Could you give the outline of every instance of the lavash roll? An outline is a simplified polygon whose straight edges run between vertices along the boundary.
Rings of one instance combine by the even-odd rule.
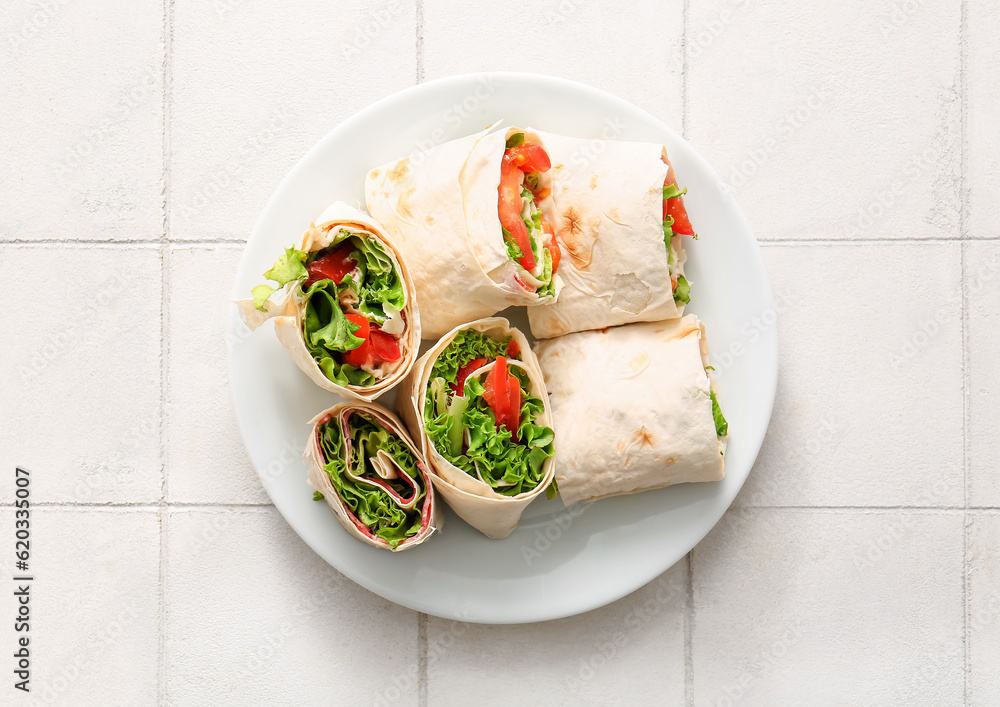
[[[443,337],[416,362],[408,380],[403,382],[398,400],[401,415],[416,438],[429,465],[431,481],[445,502],[464,520],[491,539],[502,539],[510,535],[528,504],[546,491],[555,473],[552,456],[544,462],[542,479],[532,491],[513,496],[507,496],[496,492],[492,487],[449,462],[436,448],[426,432],[424,414],[427,391],[434,362],[462,330],[471,329],[485,333],[497,340],[510,336],[520,349],[520,358],[531,384],[531,393],[542,400],[545,415],[539,423],[552,428],[551,410],[541,370],[524,334],[502,317],[482,319],[458,326]]]
[[[575,332],[642,321],[657,321],[681,317],[685,304],[674,300],[663,227],[663,188],[668,169],[666,148],[662,144],[578,138],[539,132],[552,163],[550,182],[553,197],[542,206],[544,216],[553,225],[563,255],[558,269],[564,283],[556,302],[528,311],[531,333],[537,338],[549,338]],[[680,237],[673,238],[678,260],[677,271],[683,274],[684,253]]]
[[[552,296],[541,296],[520,287],[508,277],[498,283],[499,274],[511,260],[503,236],[498,210],[498,189],[507,136],[524,132],[526,140],[542,144],[535,132],[515,127],[492,131],[488,129],[372,169],[367,175],[365,189],[368,210],[388,230],[411,270],[421,304],[422,332],[426,338],[436,339],[460,324],[494,314],[507,307],[544,305],[556,299],[561,283],[557,275],[552,276],[555,290]],[[548,173],[539,173],[539,185],[548,185]],[[537,201],[543,214],[548,208],[547,197]]]
[[[392,413],[375,403],[361,402],[343,402],[320,413],[310,421],[313,426],[304,454],[308,484],[321,493],[339,522],[351,535],[367,544],[396,552],[410,549],[426,541],[442,524],[443,516],[437,501],[433,485],[428,480],[426,463],[418,447],[408,435],[402,423]],[[325,458],[320,439],[321,426],[325,423],[339,424],[346,440],[342,458],[349,468],[353,454],[348,427],[351,416],[359,413],[365,415],[398,439],[416,458],[419,479],[410,479],[424,492],[421,499],[415,491],[410,498],[396,498],[399,508],[420,515],[421,523],[419,531],[401,542],[394,548],[384,539],[379,537],[366,526],[338,492],[324,466],[329,460]],[[381,479],[410,477],[386,452],[376,455],[374,464]],[[377,482],[354,477],[357,483],[375,487]]]
[[[556,479],[561,497],[566,505],[688,482],[716,481],[724,477],[725,437],[718,437],[711,400],[715,384],[706,368],[709,359],[704,327],[694,314],[670,321],[639,323],[605,330],[581,332],[539,342],[536,349],[551,399],[555,436]]]
[[[304,340],[303,323],[308,299],[297,294],[298,284],[294,282],[287,285],[283,296],[279,301],[269,300],[265,302],[266,313],[256,309],[252,299],[236,301],[243,321],[252,331],[273,317],[275,334],[295,363],[315,384],[328,391],[358,400],[371,401],[391,388],[408,374],[416,359],[421,338],[420,322],[414,281],[398,248],[376,220],[343,202],[336,202],[327,208],[304,234],[299,250],[307,252],[319,251],[329,246],[343,229],[362,232],[382,245],[401,278],[406,296],[406,303],[402,313],[405,329],[398,342],[402,357],[389,374],[369,386],[343,385],[331,380],[325,375],[308,349]]]

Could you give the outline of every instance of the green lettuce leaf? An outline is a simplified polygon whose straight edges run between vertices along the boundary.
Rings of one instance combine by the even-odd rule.
[[[350,416],[348,424],[353,450],[351,457],[345,461],[343,435],[339,421],[335,418],[320,426],[320,446],[327,462],[323,467],[340,497],[359,520],[377,536],[383,539],[394,549],[406,539],[418,533],[422,524],[422,501],[426,496],[425,480],[418,469],[416,457],[401,440],[366,415],[356,413]],[[360,483],[348,476],[348,468],[354,476],[374,479],[379,478],[368,460],[384,449],[400,467],[418,483],[418,502],[412,511],[403,510],[384,489]],[[399,479],[388,482],[400,494],[410,494],[410,487]]]
[[[496,341],[481,332],[469,329],[460,331],[453,340],[438,357],[432,366],[430,378],[442,377],[449,386],[456,383],[459,368],[472,360],[482,358],[490,361],[501,355],[505,355],[511,337]],[[519,356],[515,359],[520,360]]]
[[[690,286],[684,275],[678,275],[677,280],[677,285],[674,291],[674,296],[675,302],[686,304],[690,302]]]
[[[262,274],[266,279],[276,281],[281,288],[290,282],[304,278],[308,275],[305,263],[309,254],[290,246],[269,271]]]
[[[304,320],[304,330],[308,349],[318,348],[331,352],[344,352],[358,348],[364,343],[364,339],[353,335],[360,327],[348,320],[337,298],[337,288],[332,280],[322,280],[315,283],[304,292],[308,298]]]
[[[725,437],[728,433],[728,424],[723,414],[716,398],[714,390],[710,389],[710,394],[712,405],[712,409],[715,426],[718,437]]]
[[[511,149],[523,143],[525,138],[525,133],[516,133],[507,138],[505,145],[506,149]]]
[[[267,311],[265,304],[271,295],[276,291],[276,289],[265,284],[261,284],[252,288],[251,293],[253,297],[254,305],[256,309],[263,312]]]
[[[663,190],[663,199],[669,199],[684,195],[687,193],[687,188],[680,189],[675,185],[664,185]]]

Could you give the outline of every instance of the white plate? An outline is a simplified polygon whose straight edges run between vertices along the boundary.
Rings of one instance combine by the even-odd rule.
[[[516,531],[504,541],[490,541],[448,511],[443,531],[415,550],[394,554],[368,547],[346,534],[325,503],[314,503],[301,458],[308,430],[307,421],[340,398],[315,386],[291,361],[267,326],[250,336],[233,311],[229,323],[229,375],[237,419],[248,453],[277,509],[310,547],[347,577],[387,599],[435,616],[484,623],[532,622],[573,615],[607,604],[641,587],[678,561],[708,533],[732,502],[754,462],[769,420],[777,378],[777,341],[772,294],[759,249],[744,216],[715,172],[680,136],[651,115],[618,98],[588,86],[546,76],[512,73],[492,73],[451,77],[412,87],[366,108],[330,132],[301,159],[270,198],[244,250],[232,297],[245,298],[285,247],[297,242],[308,225],[331,201],[364,204],[363,180],[368,168],[479,130],[495,121],[585,137],[664,142],[681,183],[690,190],[684,200],[701,240],[686,243],[693,302],[687,309],[705,320],[724,412],[731,426],[724,482],[687,484],[565,510],[560,501],[537,500],[529,507]],[[523,312],[508,312],[515,324],[528,332]],[[378,400],[392,409],[396,398],[392,391]]]

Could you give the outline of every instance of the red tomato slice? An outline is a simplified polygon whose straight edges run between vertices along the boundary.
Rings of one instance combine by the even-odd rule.
[[[370,340],[371,329],[368,320],[362,315],[354,313],[344,313],[348,320],[360,327],[353,335],[363,339],[364,343],[357,348],[341,354],[342,363],[359,367],[363,365],[372,365],[374,361],[374,352]]]
[[[510,374],[507,380],[508,397],[510,408],[508,415],[507,427],[512,433],[515,439],[519,439],[518,429],[519,425],[521,401],[521,390],[519,380],[514,376]]]
[[[401,353],[398,341],[395,337],[382,331],[374,324],[371,334],[370,339],[376,362],[393,362],[398,361],[401,357]]]
[[[521,144],[513,148],[506,150],[505,155],[512,155],[515,163],[521,171],[527,173],[548,171],[551,167],[550,159],[543,147],[529,142],[522,142]]]
[[[493,412],[498,426],[504,426],[516,436],[519,423],[519,413],[521,401],[520,385],[517,379],[508,372],[507,361],[505,357],[499,356],[487,377],[484,387],[484,398]]]
[[[513,359],[519,359],[520,355],[520,347],[518,343],[512,339],[512,340],[508,342],[506,349],[507,357]]]
[[[452,388],[456,395],[460,396],[464,396],[464,389],[466,380],[470,374],[487,363],[487,359],[474,359],[459,368],[456,381]]]
[[[497,427],[505,426],[509,418],[510,405],[508,388],[506,382],[507,374],[507,363],[505,357],[499,356],[486,379],[485,384],[484,398],[494,414]]]
[[[676,234],[683,235],[694,236],[695,233],[684,205],[682,196],[664,200],[663,213],[664,219],[668,214],[674,218],[672,229]],[[672,185],[677,186],[676,178],[671,164],[667,161],[668,167],[668,171],[665,179],[664,186]]]
[[[501,167],[501,178],[498,190],[499,195],[498,206],[498,213],[501,224],[511,235],[512,239],[522,252],[522,257],[517,260],[526,270],[530,271],[535,268],[536,262],[531,247],[530,237],[527,229],[521,217],[522,204],[521,195],[520,173],[510,156],[505,154]]]
[[[308,287],[317,281],[325,279],[332,279],[336,284],[340,284],[346,275],[356,268],[357,262],[350,257],[355,248],[349,241],[342,244],[331,252],[315,260],[307,266],[308,276],[304,287]]]

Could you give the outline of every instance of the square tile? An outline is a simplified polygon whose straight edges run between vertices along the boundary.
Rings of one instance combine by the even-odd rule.
[[[373,595],[333,569],[308,548],[273,508],[174,511],[169,515],[166,601],[165,696],[170,705],[325,704],[370,704],[386,693],[396,705],[416,705],[416,687],[411,680],[392,692],[390,675],[404,666],[417,664],[417,614]]]
[[[169,256],[169,339],[165,450],[168,498],[172,502],[201,503],[269,503],[268,497],[249,461],[237,427],[227,379],[226,324],[232,306],[229,296],[241,252],[237,246],[217,245],[208,247],[173,247]]]
[[[962,546],[963,520],[960,511],[878,512],[732,509],[696,549],[693,556],[694,606],[693,655],[694,705],[726,704],[838,706],[848,704],[962,704],[964,685]]]
[[[31,704],[86,706],[156,704],[157,690],[160,601],[160,524],[156,510],[35,507],[31,510],[29,576],[34,577],[28,588],[29,631],[14,632],[14,616],[19,607],[13,594],[26,584],[9,580],[17,573],[4,557],[3,577],[5,585],[0,606],[7,642],[0,663],[5,676],[13,679],[15,639],[28,636]],[[14,537],[14,509],[8,507],[0,509],[0,531],[5,539]],[[10,681],[4,685],[5,705],[28,704],[28,700],[19,698]]]
[[[576,80],[607,90],[650,111],[680,132],[682,117],[682,66],[683,3],[679,0],[664,2],[645,0],[629,4],[627,13],[618,5],[567,0],[546,0],[532,5],[529,12],[516,11],[508,4],[495,0],[467,4],[459,11],[447,0],[425,0],[423,12],[423,66],[426,79],[476,71],[505,70],[548,74]]]
[[[684,704],[685,672],[684,636],[688,586],[686,564],[683,560],[653,582],[609,606],[574,617],[535,624],[507,626],[489,626],[429,618],[427,631],[428,705],[468,705],[468,695],[477,695],[476,705],[637,705]]]
[[[739,200],[760,238],[796,239],[951,238],[958,236],[961,156],[960,3],[943,0],[873,3],[857,0],[820,6],[791,6],[781,1],[718,0],[690,4],[687,86],[687,137],[712,163]]]
[[[779,384],[769,429],[756,464],[737,502],[749,505],[892,506],[960,506],[964,503],[961,284],[960,243],[947,244],[856,244],[767,246],[763,250],[775,292],[780,345]],[[709,339],[714,366],[724,366],[734,343]],[[741,331],[752,337],[763,324],[748,325]]]
[[[7,328],[17,333],[0,337],[0,366],[7,374],[0,377],[0,400],[17,402],[0,407],[0,465],[9,469],[19,464],[37,476],[35,501],[96,503],[155,502],[161,495],[160,411],[161,393],[161,253],[152,247],[0,246],[0,282],[25,284],[7,289]],[[0,484],[0,503],[12,499],[11,486]],[[24,278],[42,276],[44,281],[36,284]]]
[[[158,0],[106,0],[98,4],[48,0],[33,1],[15,0],[0,9],[0,95],[8,97],[0,108],[0,188],[4,195],[4,207],[0,212],[0,239],[155,239],[163,233],[163,3]]]
[[[285,174],[315,142],[353,113],[384,96],[415,83],[415,4],[393,0],[367,0],[355,3],[330,3],[319,0],[282,4],[247,3],[235,0],[213,3],[179,0],[174,3],[171,135],[171,239],[214,237],[245,239],[268,198]]]

